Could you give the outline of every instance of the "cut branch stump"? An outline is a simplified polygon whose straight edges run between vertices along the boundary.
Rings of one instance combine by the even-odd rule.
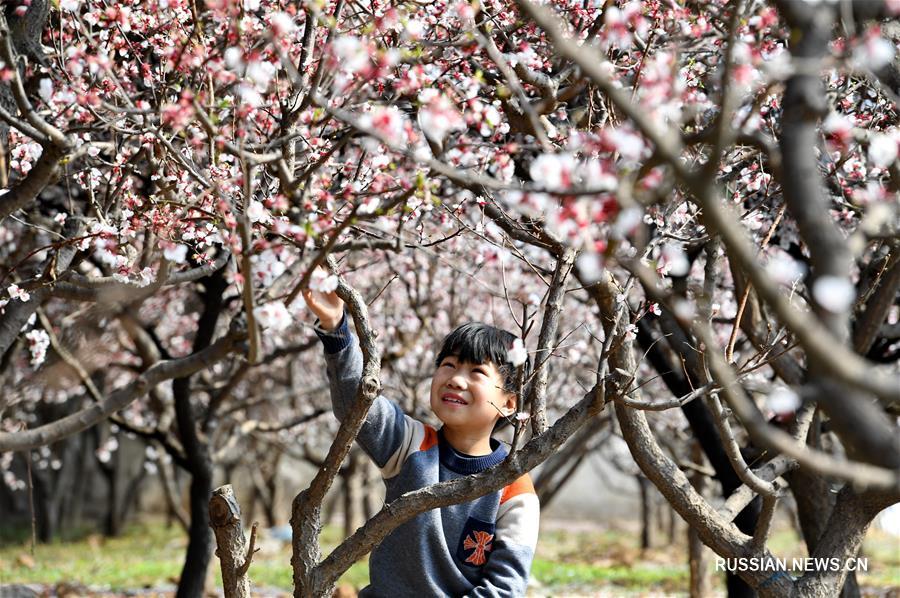
[[[248,571],[253,555],[256,551],[255,545],[257,528],[257,523],[253,522],[248,549],[241,524],[241,513],[231,485],[224,485],[214,490],[209,502],[210,524],[214,533],[217,545],[216,554],[220,560],[225,598],[250,598],[250,583]]]

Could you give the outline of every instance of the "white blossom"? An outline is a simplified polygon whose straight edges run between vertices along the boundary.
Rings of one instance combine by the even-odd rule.
[[[337,60],[339,67],[343,70],[352,73],[358,72],[366,68],[370,62],[370,58],[366,47],[360,39],[351,35],[345,35],[337,38],[332,45],[332,50]]]
[[[769,409],[776,414],[790,414],[797,410],[801,404],[801,400],[798,394],[789,388],[784,386],[778,386],[773,389],[766,398],[766,404]]]
[[[895,53],[895,47],[889,40],[877,35],[869,35],[854,49],[853,56],[854,61],[858,67],[867,69],[873,71],[877,71],[892,61]]]
[[[338,280],[337,276],[328,273],[320,269],[316,269],[312,274],[309,285],[311,290],[317,291],[323,293],[329,293],[334,291],[338,285]]]
[[[869,140],[868,153],[869,160],[876,166],[883,168],[889,167],[898,157],[898,139],[894,136],[883,134],[872,134]]]
[[[21,301],[26,302],[30,299],[30,294],[26,290],[22,289],[15,284],[11,284],[7,289],[7,293],[11,299],[17,299]]]
[[[817,279],[813,285],[812,294],[816,302],[823,308],[833,313],[839,313],[848,309],[852,304],[856,296],[856,292],[854,287],[848,279],[836,276],[826,275]]]
[[[521,338],[516,338],[513,342],[512,348],[507,351],[507,360],[514,366],[518,367],[526,363],[528,356],[527,351]]]
[[[34,329],[25,334],[25,337],[28,342],[28,346],[31,356],[31,365],[36,367],[42,364],[46,357],[46,351],[50,344],[50,338],[46,331],[41,329]]]
[[[681,247],[675,244],[669,243],[662,247],[659,258],[657,262],[657,271],[664,275],[670,274],[674,276],[683,276],[687,274],[690,267],[690,263],[686,254]]]
[[[177,264],[185,263],[187,255],[188,247],[182,244],[168,243],[163,244],[163,254],[166,259]]]
[[[284,303],[280,301],[276,301],[254,308],[253,313],[261,327],[277,332],[283,331],[291,325],[293,319]]]
[[[270,20],[274,34],[280,36],[287,35],[293,32],[295,28],[294,22],[291,16],[284,12],[279,11],[271,15]]]
[[[582,278],[587,285],[599,281],[602,275],[604,267],[604,262],[602,254],[594,252],[586,252],[578,255],[576,259],[576,265]]]
[[[532,180],[550,190],[564,190],[569,188],[573,185],[575,171],[577,164],[572,154],[554,153],[552,154],[541,154],[532,161],[529,170]]]
[[[40,79],[39,85],[38,94],[44,102],[49,103],[53,96],[53,84],[51,79],[47,78]]]
[[[271,214],[260,201],[251,200],[246,212],[247,216],[251,223],[256,223],[260,222],[266,224],[271,223],[273,219]]]
[[[788,255],[783,253],[778,253],[771,258],[766,267],[767,272],[777,283],[788,286],[793,284],[805,274],[806,269],[803,264],[795,260]]]
[[[264,92],[268,87],[277,70],[274,64],[266,61],[251,61],[246,70],[246,75],[255,85],[257,91]]]

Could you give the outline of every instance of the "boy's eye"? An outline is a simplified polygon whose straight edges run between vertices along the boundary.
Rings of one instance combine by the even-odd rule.
[[[477,368],[473,370],[474,372],[475,373],[483,375],[487,375],[487,371],[482,368]]]

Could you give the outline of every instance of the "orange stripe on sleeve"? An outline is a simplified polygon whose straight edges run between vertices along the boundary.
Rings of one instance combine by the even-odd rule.
[[[437,434],[435,429],[431,426],[425,425],[425,434],[419,448],[420,451],[425,451],[437,444]]]
[[[525,474],[509,485],[504,488],[501,496],[500,503],[501,504],[518,495],[528,493],[535,494],[535,490],[529,474]]]

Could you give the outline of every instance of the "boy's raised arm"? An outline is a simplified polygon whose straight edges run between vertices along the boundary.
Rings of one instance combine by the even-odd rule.
[[[350,330],[348,318],[344,312],[344,302],[334,293],[321,293],[313,291],[304,291],[304,296],[310,309],[319,319],[315,330],[323,344],[333,410],[336,417],[342,421],[355,402],[362,374],[363,358],[357,339]],[[357,438],[360,445],[379,467],[383,468],[404,442],[404,438],[409,435],[407,419],[398,406],[382,396],[378,396],[372,405]]]

